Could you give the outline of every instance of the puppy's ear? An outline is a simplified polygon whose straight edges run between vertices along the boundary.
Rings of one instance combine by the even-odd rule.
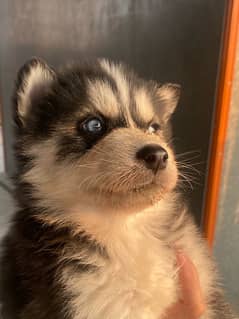
[[[167,122],[170,118],[173,113],[174,112],[179,100],[180,96],[181,87],[177,84],[166,83],[157,88],[157,97],[159,105],[159,115],[164,122]]]
[[[21,69],[19,70],[17,79],[15,97],[16,111],[16,115],[19,123],[20,122],[23,126],[27,117],[33,108],[35,103],[43,96],[48,92],[51,82],[55,79],[55,74],[53,70],[42,60],[38,58],[34,58],[29,61],[25,63]]]

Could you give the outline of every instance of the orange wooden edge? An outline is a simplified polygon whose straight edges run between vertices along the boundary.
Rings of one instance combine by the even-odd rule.
[[[239,19],[239,0],[230,0],[228,4],[225,29],[224,34],[221,64],[220,70],[218,92],[216,102],[216,107],[212,140],[210,161],[209,162],[209,169],[205,202],[204,223],[204,231],[210,247],[212,248],[214,239],[216,223],[220,185],[222,171],[224,148],[227,130],[229,111],[231,99],[232,82],[234,74],[234,70],[238,37]]]

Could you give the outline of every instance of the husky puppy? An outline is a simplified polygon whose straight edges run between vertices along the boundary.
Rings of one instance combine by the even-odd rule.
[[[165,310],[180,298],[180,289],[177,276],[178,271],[175,260],[174,244],[181,247],[191,258],[198,270],[203,291],[207,304],[205,319],[234,318],[223,299],[218,283],[216,270],[207,248],[177,190],[178,172],[174,152],[170,143],[170,118],[178,102],[180,91],[179,86],[172,84],[159,84],[141,79],[123,65],[101,60],[85,64],[68,66],[59,71],[53,71],[44,61],[33,59],[22,67],[18,76],[14,100],[16,119],[16,150],[17,172],[15,181],[17,210],[10,231],[4,242],[1,282],[3,303],[3,318],[35,319],[159,319],[164,317]]]

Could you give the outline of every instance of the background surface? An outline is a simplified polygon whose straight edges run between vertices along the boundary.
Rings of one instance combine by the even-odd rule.
[[[12,141],[10,99],[16,72],[23,63],[32,56],[39,56],[45,59],[51,64],[56,66],[72,59],[75,60],[88,57],[105,57],[124,61],[134,68],[142,76],[162,82],[174,82],[182,84],[182,97],[177,111],[174,117],[174,130],[176,149],[178,153],[189,151],[197,151],[192,162],[201,164],[194,166],[201,171],[201,176],[197,176],[197,183],[193,184],[193,191],[186,185],[186,191],[198,223],[200,222],[203,203],[203,196],[207,162],[217,74],[217,69],[220,51],[220,42],[222,31],[225,0],[176,0],[172,1],[160,0],[57,0],[43,0],[39,1],[29,0],[5,0],[0,2],[0,19],[1,23],[0,36],[0,82],[3,101],[3,108],[6,155],[6,166],[9,173],[14,172],[14,165],[11,148]],[[193,157],[191,152],[184,159]]]

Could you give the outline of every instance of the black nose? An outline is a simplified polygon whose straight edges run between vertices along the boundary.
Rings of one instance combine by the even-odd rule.
[[[136,153],[136,158],[144,162],[146,167],[152,170],[156,173],[159,169],[163,169],[166,168],[168,159],[168,154],[166,150],[160,146],[156,144],[149,144],[147,145],[146,145],[142,148]]]

